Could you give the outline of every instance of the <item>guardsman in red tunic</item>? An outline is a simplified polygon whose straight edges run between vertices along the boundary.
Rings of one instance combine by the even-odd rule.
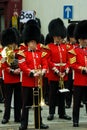
[[[74,127],[78,127],[79,125],[79,119],[80,105],[82,96],[84,95],[85,102],[87,102],[87,20],[83,20],[81,21],[77,24],[77,25],[75,29],[75,37],[79,42],[79,47],[73,49],[69,51],[69,61],[71,66],[74,70],[74,86],[73,101],[73,125]]]
[[[4,30],[2,34],[2,46],[4,47],[1,53],[2,53],[2,61],[1,59],[2,63],[3,77],[5,93],[5,109],[3,117],[2,124],[5,124],[9,122],[10,116],[10,114],[12,95],[14,91],[14,121],[16,122],[20,122],[21,114],[21,92],[20,75],[20,68],[18,66],[17,50],[18,42],[18,36],[14,28],[9,28],[5,30]]]
[[[49,70],[48,68],[47,72],[43,78],[43,95],[45,103],[48,105],[49,91],[48,77],[48,74]],[[41,52],[46,53],[46,57],[45,55],[46,60],[48,60],[48,56],[49,48],[46,46],[40,43],[36,45],[38,46],[37,47]]]
[[[23,130],[27,129],[28,125],[28,115],[29,109],[33,104],[35,115],[35,128],[47,129],[48,127],[48,126],[42,123],[41,112],[40,106],[40,102],[39,97],[41,93],[39,93],[40,89],[41,86],[42,88],[42,76],[44,76],[48,68],[48,66],[47,61],[45,57],[46,53],[41,52],[37,47],[37,43],[39,42],[40,38],[40,30],[37,25],[35,21],[33,20],[31,21],[30,19],[30,22],[26,23],[23,33],[23,39],[25,44],[27,48],[27,50],[23,51],[21,50],[19,53],[19,65],[22,71],[22,90],[23,96],[22,94],[23,102],[22,110],[21,127],[20,125],[19,130]],[[36,91],[37,95],[35,95],[35,93]],[[40,84],[40,88],[39,86]]]
[[[49,30],[49,34],[53,37],[54,41],[53,43],[48,44],[49,50],[49,61],[48,59],[49,65],[49,77],[48,75],[50,84],[49,97],[49,115],[47,119],[49,120],[53,120],[54,118],[56,103],[57,100],[58,110],[59,118],[69,120],[72,118],[67,115],[66,116],[65,109],[65,94],[60,90],[65,90],[64,87],[64,81],[66,85],[67,83],[67,75],[69,71],[69,67],[67,63],[67,54],[66,45],[63,43],[62,42],[66,35],[66,29],[63,22],[60,18],[56,18],[58,19],[53,19],[49,24],[48,28]],[[60,88],[61,83],[62,85]]]
[[[78,43],[77,43],[75,38],[74,37],[74,32],[76,25],[75,23],[73,23],[69,24],[69,26],[67,28],[67,44],[66,42],[67,51],[68,51],[74,48],[78,47]],[[72,68],[69,69],[68,78],[68,85],[67,86],[69,90],[69,93],[66,94],[66,101],[65,99],[66,103],[66,108],[70,108],[72,103],[72,99],[73,89],[73,79],[74,81],[73,76],[73,72]]]

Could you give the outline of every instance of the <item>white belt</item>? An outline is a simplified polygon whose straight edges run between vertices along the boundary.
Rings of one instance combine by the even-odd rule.
[[[67,64],[65,63],[54,63],[55,66],[65,66]]]

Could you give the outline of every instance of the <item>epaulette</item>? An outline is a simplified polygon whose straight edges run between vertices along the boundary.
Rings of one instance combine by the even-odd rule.
[[[70,53],[76,55],[76,51],[75,53],[74,49],[72,49],[68,51]]]
[[[26,44],[22,43],[19,45],[26,46],[24,45]]]
[[[66,45],[66,49],[69,49],[71,46],[70,45]]]
[[[62,43],[65,44],[67,43],[66,40],[63,40]]]
[[[19,45],[19,48],[20,50],[21,46],[25,47],[25,45],[26,44],[22,43]]]
[[[40,47],[46,49],[51,49],[47,46],[49,45],[44,46],[46,45],[40,44]]]
[[[73,57],[68,60],[70,60],[70,64],[72,64],[76,62],[76,56]]]
[[[22,50],[20,50],[16,53],[19,55],[25,57],[24,51]]]
[[[42,58],[46,56],[48,54],[46,52],[42,52],[41,58],[42,56]]]

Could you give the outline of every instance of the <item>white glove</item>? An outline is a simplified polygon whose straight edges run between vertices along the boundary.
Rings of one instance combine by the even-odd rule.
[[[54,67],[51,69],[55,72],[54,73],[58,74],[59,72],[59,70],[55,67]]]

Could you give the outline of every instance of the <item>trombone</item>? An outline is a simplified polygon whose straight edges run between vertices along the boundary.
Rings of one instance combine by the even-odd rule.
[[[33,99],[34,113],[34,117],[35,127],[36,129],[40,129],[41,117],[41,106],[45,105],[44,99],[43,96],[42,81],[42,76],[40,73],[40,75],[35,77],[35,86],[38,86],[34,88],[33,89]],[[38,69],[39,70],[35,70],[38,72],[39,71],[42,71]]]
[[[41,74],[38,78],[38,87],[40,91],[40,106],[44,106],[45,104],[45,102],[43,96],[43,90],[42,86],[43,88],[42,81],[42,76]]]

